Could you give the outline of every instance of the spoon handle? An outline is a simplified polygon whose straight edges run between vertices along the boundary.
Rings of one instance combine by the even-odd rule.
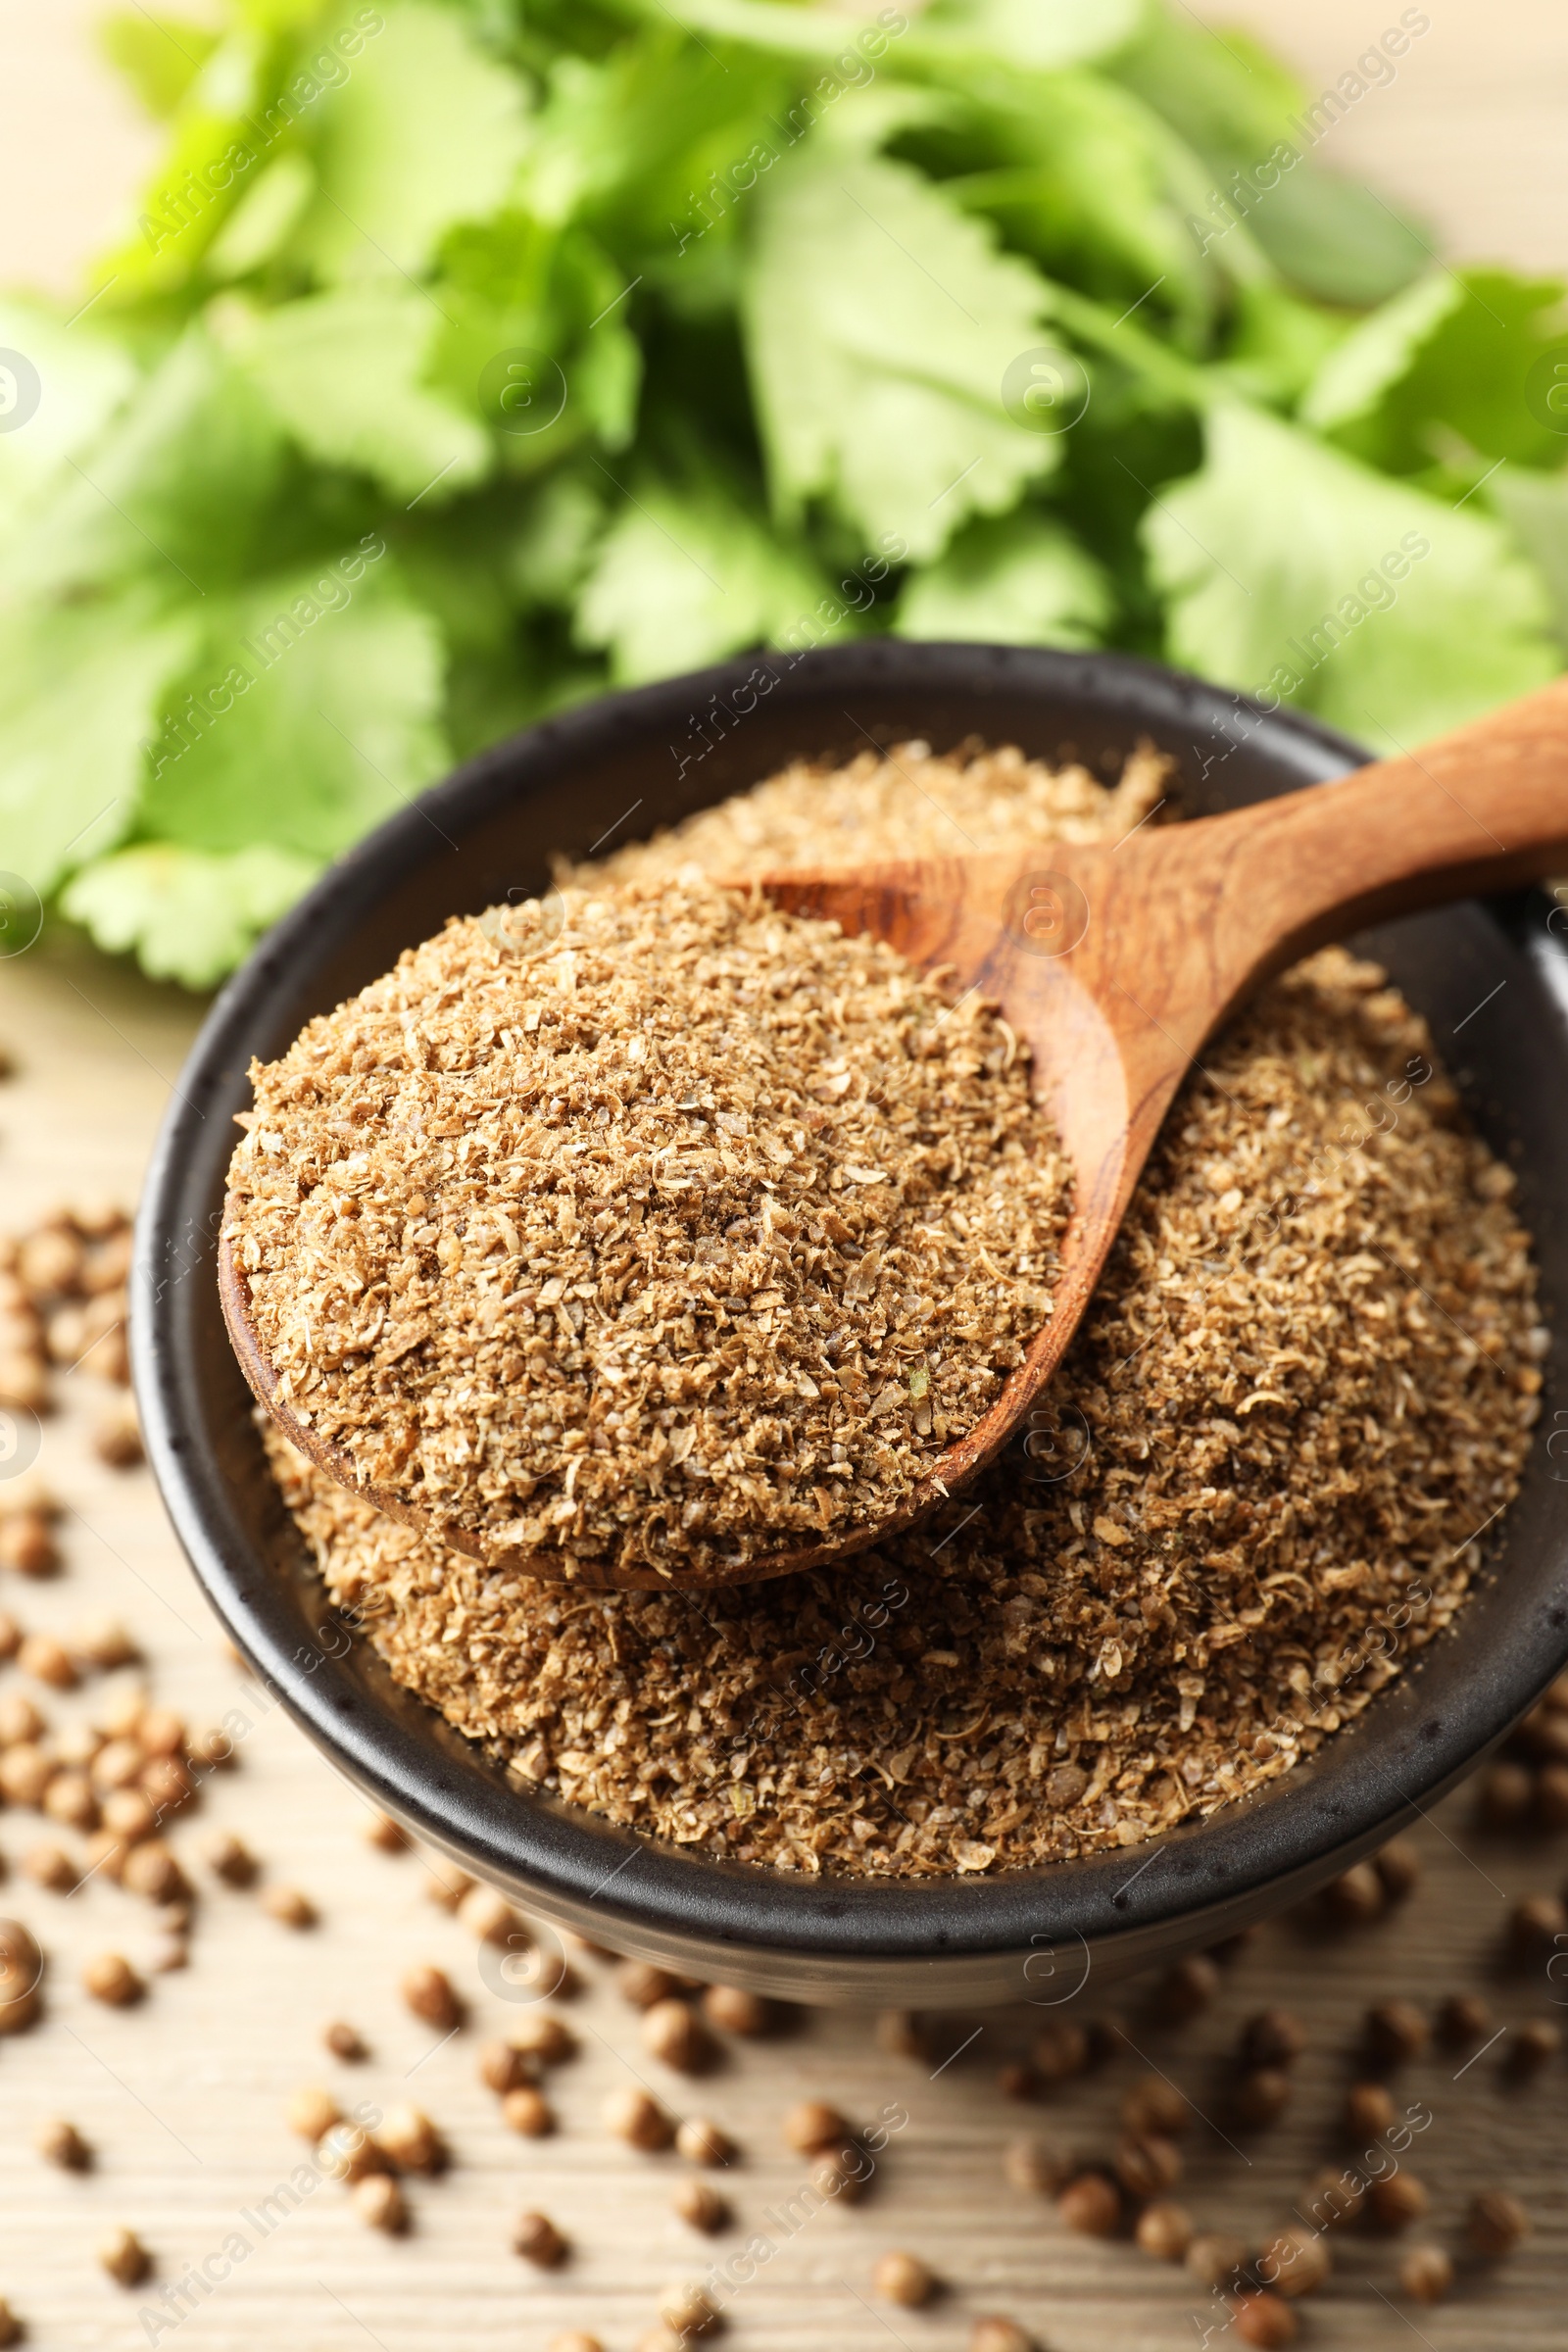
[[[1568,867],[1568,677],[1412,752],[1374,763],[1341,779],[1185,828],[1184,846],[1223,882],[1217,912],[1231,934],[1224,961],[1239,957],[1245,970],[1227,972],[1227,994],[1361,926],[1475,894],[1507,889]]]

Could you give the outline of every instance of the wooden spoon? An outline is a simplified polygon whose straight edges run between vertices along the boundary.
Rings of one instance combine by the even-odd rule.
[[[1313,950],[1372,922],[1568,868],[1568,678],[1409,755],[1227,814],[1129,836],[1115,846],[1033,845],[1025,852],[880,863],[849,873],[796,871],[762,882],[780,906],[886,940],[916,967],[951,971],[956,995],[983,991],[1032,1049],[1039,1089],[1074,1170],[1074,1199],[1049,1318],[990,1410],[939,1457],[897,1517],[685,1583],[750,1582],[855,1552],[909,1522],[992,1459],[1030,1413],[1084,1313],[1168,1104],[1210,1034],[1264,978]],[[220,1247],[220,1285],[229,1333],[252,1388],[297,1447],[392,1515],[421,1524],[405,1502],[358,1480],[350,1462],[281,1405],[225,1236]],[[577,1563],[578,1583],[669,1590],[671,1579]],[[442,1541],[483,1559],[481,1543],[443,1526]],[[517,1555],[514,1566],[550,1575],[537,1555]]]

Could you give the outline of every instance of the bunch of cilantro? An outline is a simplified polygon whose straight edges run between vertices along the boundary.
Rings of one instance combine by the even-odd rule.
[[[1396,80],[1430,21],[1410,7],[1323,93],[1300,89],[1253,44],[1152,0],[907,0],[857,15],[788,0],[227,0],[204,24],[130,11],[106,28],[114,56],[170,129],[166,156],[75,311],[0,303],[0,861],[104,946],[196,988],[220,978],[332,857],[464,756],[571,700],[769,643],[798,646],[865,631],[1135,649],[1310,710],[1384,751],[1536,685],[1560,667],[1568,580],[1568,365],[1558,284],[1444,267],[1412,226],[1331,168],[1336,126]]]

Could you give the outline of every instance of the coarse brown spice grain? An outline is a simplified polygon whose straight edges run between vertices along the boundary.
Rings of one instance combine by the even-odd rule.
[[[454,922],[350,1003],[312,1023],[280,1062],[252,1068],[257,1102],[232,1164],[225,1227],[282,1401],[372,1494],[433,1531],[466,1532],[490,1565],[571,1581],[583,1570],[699,1583],[894,1514],[943,1449],[980,1419],[1047,1314],[1069,1180],[1021,1046],[991,1004],[973,993],[955,1004],[885,946],[712,884],[695,870],[686,879],[566,895],[560,936],[537,904]]]
[[[335,1598],[359,1608],[395,1676],[535,1785],[652,1834],[750,1862],[815,1872],[916,1876],[1023,1866],[1137,1842],[1270,1782],[1353,1717],[1456,1612],[1480,1559],[1473,1533],[1510,1500],[1539,1404],[1541,1332],[1526,1238],[1508,1207],[1513,1179],[1468,1132],[1426,1029],[1377,968],[1331,949],[1283,976],[1218,1038],[1168,1117],[1098,1294],[1053,1392],[1060,1440],[1049,1464],[1008,1455],[926,1525],[835,1571],[701,1595],[572,1592],[498,1574],[386,1518],[270,1440],[284,1494]],[[841,782],[794,770],[777,863],[825,861]],[[759,870],[745,812],[757,795],[697,818],[678,846],[716,871]],[[907,795],[884,827],[851,823],[858,858],[907,849]],[[1087,839],[1126,829],[1095,786],[1073,817]],[[946,807],[984,847],[959,762],[946,770]],[[1388,1895],[1365,1864],[1366,1897],[1352,1916],[1376,1916]],[[998,754],[984,791],[1006,798],[1006,762]]]

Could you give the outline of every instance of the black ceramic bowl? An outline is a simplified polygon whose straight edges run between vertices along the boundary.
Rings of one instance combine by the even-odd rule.
[[[756,658],[603,701],[547,723],[474,760],[346,857],[270,935],[217,1002],[180,1081],[151,1172],[139,1228],[134,1365],[149,1452],[179,1537],[217,1611],[266,1683],[334,1763],[381,1807],[542,1917],[643,1957],[797,1998],[913,2006],[1065,1997],[1090,1974],[1114,1975],[1235,1931],[1342,1871],[1467,1772],[1568,1660],[1568,1537],[1550,1446],[1550,1388],[1520,1497],[1489,1539],[1492,1565],[1459,1620],[1341,1737],[1258,1795],[1143,1849],[979,1881],[846,1884],[727,1864],[639,1838],[558,1800],[520,1793],[483,1754],[392,1681],[366,1642],[340,1628],[271,1483],[219,1309],[214,1253],[223,1184],[251,1056],[280,1054],[307,1018],[356,991],[447,917],[546,887],[549,857],[641,834],[762,777],[792,758],[918,736],[946,748],[972,734],[1050,758],[1071,752],[1109,775],[1140,737],[1175,756],[1185,806],[1211,811],[1313,783],[1359,763],[1355,747],[1316,726],[1127,658],[880,641],[795,658]],[[1518,1167],[1522,1214],[1537,1236],[1546,1315],[1560,1330],[1568,1287],[1568,971],[1539,897],[1408,919],[1366,942],[1424,1013],[1484,1135]]]

